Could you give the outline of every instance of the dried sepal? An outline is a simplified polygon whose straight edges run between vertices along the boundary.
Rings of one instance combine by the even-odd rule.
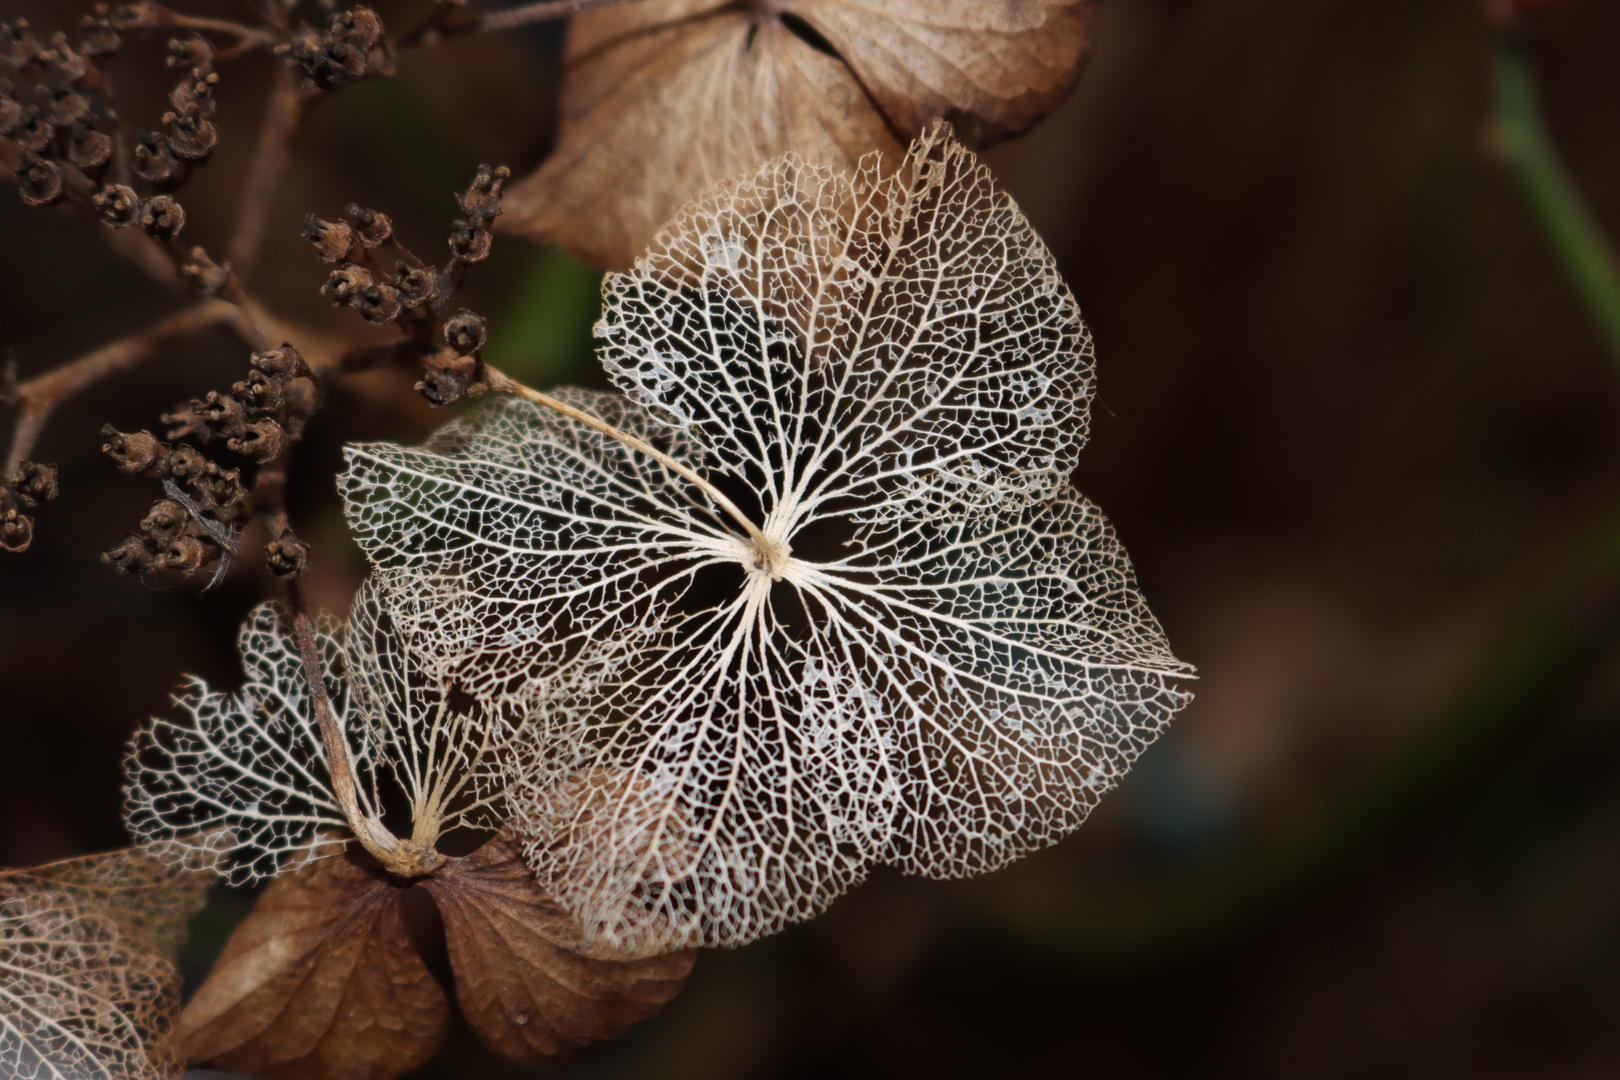
[[[736,945],[815,914],[877,862],[940,878],[989,871],[1071,832],[1189,698],[1182,665],[1138,592],[1128,559],[1100,512],[1067,484],[1083,440],[1092,381],[1091,342],[1049,253],[990,174],[946,134],[933,134],[892,170],[869,159],[853,177],[786,155],[750,177],[719,185],[679,214],[633,273],[608,277],[599,335],[608,372],[635,402],[577,393],[568,401],[746,493],[768,547],[744,536],[680,478],[589,428],[518,401],[495,401],[422,449],[352,446],[341,484],[360,545],[396,579],[438,589],[451,573],[471,597],[474,638],[457,640],[461,681],[474,697],[542,683],[564,658],[623,641],[634,659],[599,682],[589,707],[535,707],[510,799],[541,881],[602,942],[639,955],[690,945]],[[738,585],[715,593],[711,568],[729,568]],[[848,539],[827,552],[808,546],[829,532]]]
[[[347,854],[335,843],[272,882],[249,917],[235,930],[205,983],[187,1005],[176,1026],[176,1041],[188,1061],[215,1065],[246,1075],[293,1080],[391,1080],[421,1065],[442,1042],[450,1013],[447,999],[409,939],[399,905],[406,884]]]
[[[494,1051],[509,1061],[531,1065],[548,1064],[592,1044],[614,1038],[658,1012],[679,990],[696,957],[692,950],[639,959],[604,953],[539,885],[523,857],[521,840],[506,831],[422,883],[441,911],[460,1009],[474,1029]]]
[[[978,143],[1023,130],[1063,100],[1076,81],[1088,49],[1095,0],[785,0],[766,4],[730,4],[715,0],[647,0],[581,12],[570,26],[559,145],[537,173],[509,187],[501,229],[560,244],[589,264],[625,269],[687,197],[729,176],[747,174],[790,148],[808,161],[850,172],[871,149],[895,153],[935,117],[950,116]]]
[[[192,867],[161,862],[134,848],[25,870],[0,870],[0,1072],[12,1077],[76,1077],[91,1080],[176,1080],[184,1064],[171,1039],[174,1016],[179,1009],[180,977],[174,954],[185,934],[186,920],[201,907],[211,876]]]

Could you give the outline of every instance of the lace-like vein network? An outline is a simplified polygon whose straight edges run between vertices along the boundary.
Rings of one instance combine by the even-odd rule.
[[[657,445],[721,485],[789,556],[774,563],[684,480],[580,424],[517,400],[496,400],[419,448],[353,446],[340,484],[359,543],[394,579],[432,592],[455,580],[475,618],[458,629],[459,681],[474,695],[508,694],[597,649],[615,652],[591,694],[548,696],[533,709],[511,804],[538,873],[594,934],[626,952],[738,944],[815,914],[877,862],[941,878],[987,871],[1070,832],[1188,698],[1181,665],[1139,594],[1126,556],[1100,512],[1070,487],[1092,383],[1089,339],[1048,252],[986,170],[945,134],[916,143],[903,168],[884,179],[872,159],[852,178],[787,157],[705,194],[675,217],[634,272],[606,279],[602,360],[629,399],[570,390],[569,402]]]

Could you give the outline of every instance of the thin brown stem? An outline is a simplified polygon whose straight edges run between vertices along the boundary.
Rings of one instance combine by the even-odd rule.
[[[218,34],[233,37],[237,40],[237,52],[245,48],[272,46],[280,42],[280,36],[274,32],[226,20],[192,16],[166,11],[159,22],[164,28],[189,29],[197,32]]]
[[[247,277],[261,246],[271,205],[280,187],[288,163],[290,147],[298,129],[302,114],[301,96],[294,75],[283,65],[278,65],[265,110],[258,141],[247,175],[227,253],[238,275]]]
[[[445,860],[431,845],[417,840],[402,841],[378,820],[365,814],[360,805],[347,740],[334,719],[311,623],[302,592],[295,578],[287,582],[294,626],[316,722],[321,734],[333,792],[357,840],[389,873],[408,878],[423,876],[438,868]]]
[[[625,0],[540,0],[542,1],[484,15],[473,25],[476,30],[485,32],[505,30],[540,22],[559,20],[589,9],[621,3]]]
[[[202,328],[221,323],[235,323],[245,317],[239,308],[222,300],[208,299],[176,313],[143,330],[93,350],[16,386],[11,398],[20,407],[3,476],[10,476],[29,458],[51,412],[65,400],[108,377],[131,368],[152,357],[164,344]]]
[[[492,390],[516,395],[575,420],[655,460],[701,490],[743,529],[753,541],[760,563],[774,579],[779,579],[789,552],[785,545],[768,537],[735,503],[702,475],[646,441],[560,400],[512,379],[495,369],[485,367],[487,385]]]

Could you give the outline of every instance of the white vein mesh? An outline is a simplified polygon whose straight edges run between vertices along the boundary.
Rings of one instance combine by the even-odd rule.
[[[42,897],[0,900],[0,1076],[25,1080],[168,1080],[147,1055],[143,1022],[152,1018],[132,1015],[125,1004],[152,1001],[171,996],[172,967],[130,948],[112,919]]]
[[[125,819],[132,836],[161,855],[194,858],[214,852],[213,867],[235,884],[271,877],[294,858],[316,847],[320,830],[347,829],[347,822],[332,793],[322,743],[310,703],[300,652],[285,610],[269,602],[252,610],[237,638],[246,681],[236,694],[220,693],[194,677],[173,697],[179,718],[155,717],[135,733],[125,759]],[[338,625],[323,617],[314,626],[334,716],[346,717],[348,697]],[[368,759],[364,746],[355,746],[360,763]]]
[[[672,473],[582,425],[514,399],[492,402],[417,451],[386,445],[353,446],[340,483],[360,545],[396,578],[435,591],[455,579],[477,617],[458,626],[464,684],[475,694],[511,694],[600,649],[626,656],[577,693],[538,693],[525,738],[529,767],[508,797],[538,873],[595,935],[628,952],[742,943],[817,912],[879,861],[935,877],[987,871],[1069,832],[1189,697],[1178,681],[1186,674],[1137,591],[1127,558],[1099,512],[1065,483],[1081,442],[1091,368],[1077,311],[1030,228],[963,150],[947,142],[938,162],[913,149],[913,187],[843,180],[787,157],[701,198],[666,229],[654,258],[604,284],[608,368],[671,422],[667,427],[624,399],[569,391],[572,403],[657,442],[700,471],[741,479],[772,538],[791,544],[820,526],[853,521],[843,553],[818,562],[792,558],[778,584],[753,567],[752,545]],[[894,347],[909,326],[928,348]],[[870,221],[871,230],[838,233],[839,223]],[[901,270],[865,270],[869,255]]]
[[[216,869],[237,884],[272,876],[322,848],[324,831],[349,827],[331,787],[322,738],[309,700],[305,672],[288,616],[277,604],[263,604],[251,613],[238,639],[247,681],[235,695],[215,692],[195,679],[175,698],[181,719],[155,718],[136,732],[126,757],[126,823],[137,840],[170,857],[207,855]],[[461,826],[480,828],[497,825],[500,789],[499,752],[512,718],[458,694],[454,676],[455,653],[446,647],[460,610],[457,595],[420,589],[390,590],[384,575],[361,586],[347,628],[324,616],[314,626],[334,720],[348,740],[361,810],[375,820],[402,803],[413,821],[431,815],[441,835]],[[431,634],[435,649],[422,648],[422,634]],[[412,831],[394,819],[395,833]]]
[[[878,155],[869,155],[853,178],[787,154],[751,177],[728,182],[679,211],[630,273],[607,276],[603,315],[596,328],[607,373],[623,391],[697,434],[721,465],[757,492],[764,512],[800,521],[827,502],[853,497],[863,518],[918,516],[952,502],[1054,497],[1064,489],[1086,435],[1086,406],[1093,388],[1092,346],[1077,306],[1048,251],[1017,208],[970,152],[946,136],[919,139],[902,168],[881,179]]]

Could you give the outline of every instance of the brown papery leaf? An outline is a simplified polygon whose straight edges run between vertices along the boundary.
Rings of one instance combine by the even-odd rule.
[[[561,910],[541,889],[523,858],[521,841],[505,831],[476,852],[423,883],[440,908],[461,1010],[490,1047],[510,1061],[534,1065],[551,1062],[589,1045],[621,1035],[633,1025],[654,1015],[675,995],[692,966],[696,952],[689,950],[641,959],[623,959],[586,944],[579,922]]]
[[[679,205],[720,179],[752,171],[789,149],[807,161],[853,174],[860,156],[879,148],[891,159],[936,116],[949,116],[967,141],[981,144],[1023,130],[1059,103],[1074,85],[1087,51],[1095,0],[650,0],[582,12],[571,27],[558,148],[537,173],[509,189],[502,229],[561,245],[587,262],[610,269],[627,268]]]
[[[67,1077],[95,1080],[171,1080],[183,1067],[169,1036],[179,1004],[180,977],[173,953],[185,934],[186,919],[200,908],[212,875],[161,863],[136,848],[21,870],[0,871],[0,1075],[28,1080]]]
[[[391,1080],[419,1066],[431,1056],[445,1037],[449,1012],[448,1000],[411,943],[401,915],[400,899],[409,885],[344,853],[309,859],[295,871],[273,881],[249,917],[232,936],[209,977],[181,1015],[176,1032],[186,1059],[272,1080]]]

